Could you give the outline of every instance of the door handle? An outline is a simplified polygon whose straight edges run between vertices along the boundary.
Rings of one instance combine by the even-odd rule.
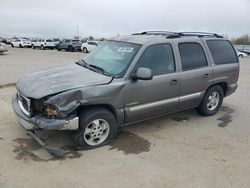
[[[170,81],[169,84],[171,85],[175,85],[179,83],[180,82],[176,79],[174,79]]]
[[[209,74],[207,73],[203,75],[202,78],[204,79],[208,79],[209,78]]]

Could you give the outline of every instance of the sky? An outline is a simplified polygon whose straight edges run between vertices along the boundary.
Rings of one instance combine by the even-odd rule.
[[[214,32],[232,37],[250,34],[250,0],[70,0],[0,0],[0,37],[10,37],[14,36],[23,37],[72,37],[77,35],[77,24],[78,28],[79,36],[84,37],[92,36],[108,38],[117,35],[129,34],[142,31],[155,30],[178,31],[201,31]]]

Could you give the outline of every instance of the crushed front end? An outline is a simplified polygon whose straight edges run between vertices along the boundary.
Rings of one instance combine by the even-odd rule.
[[[62,157],[64,154],[63,150],[59,149],[60,148],[51,147],[46,144],[39,138],[35,132],[37,130],[78,130],[78,118],[75,114],[71,114],[66,117],[60,116],[55,108],[50,105],[41,104],[41,100],[31,99],[26,97],[19,92],[12,97],[12,104],[14,111],[17,116],[18,121],[21,126],[26,130],[27,134],[43,147],[51,154],[57,157]]]

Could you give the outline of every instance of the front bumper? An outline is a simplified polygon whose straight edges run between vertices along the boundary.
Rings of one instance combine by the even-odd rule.
[[[27,43],[29,44],[22,44],[23,47],[31,47],[31,44]]]
[[[81,46],[73,46],[74,48],[74,50],[81,50]]]
[[[18,103],[18,100],[15,94],[12,98],[12,103],[13,109],[17,116],[18,121],[21,126],[27,130],[35,130],[39,129],[52,130],[78,130],[79,126],[79,118],[77,117],[65,119],[55,119],[38,116],[35,116],[29,117],[23,113]]]

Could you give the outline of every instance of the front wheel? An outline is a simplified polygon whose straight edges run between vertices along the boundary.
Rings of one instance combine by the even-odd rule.
[[[117,124],[116,119],[113,114],[108,110],[104,108],[92,108],[91,110],[85,111],[80,114],[80,122],[79,120],[80,131],[75,136],[73,141],[78,149],[91,149],[99,147],[105,145],[109,143],[116,137],[117,133]]]
[[[45,50],[45,48],[42,44],[41,49],[44,50]]]
[[[221,106],[223,101],[224,93],[223,89],[218,85],[216,85],[211,87],[210,87],[206,92],[204,97],[201,103],[198,107],[197,109],[200,114],[205,116],[209,116],[213,115],[217,113]]]

